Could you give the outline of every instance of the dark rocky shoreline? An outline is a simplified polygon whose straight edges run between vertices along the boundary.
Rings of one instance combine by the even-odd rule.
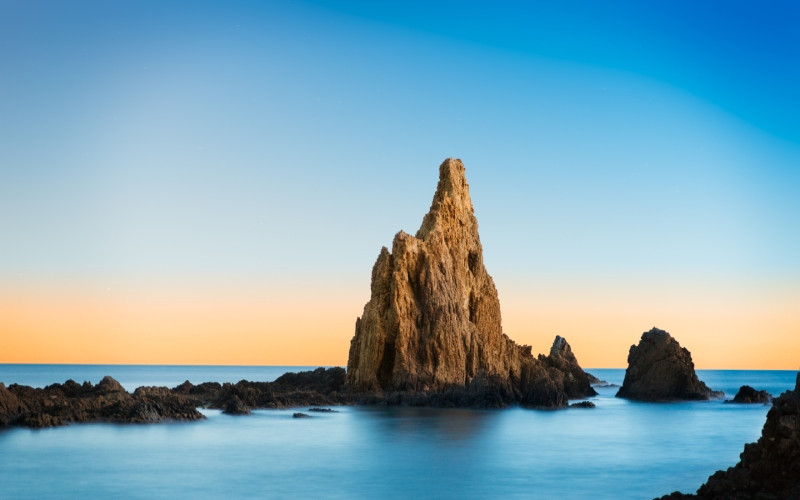
[[[196,385],[187,381],[175,387],[140,387],[129,393],[112,376],[106,376],[96,386],[87,381],[80,384],[72,380],[42,388],[13,384],[7,387],[0,381],[0,427],[19,426],[31,428],[43,428],[79,423],[101,422],[112,423],[155,423],[169,421],[193,421],[205,418],[198,408],[219,409],[228,414],[245,415],[256,409],[274,409],[306,406],[318,408],[331,406],[354,405],[501,408],[517,404],[517,396],[506,391],[506,385],[500,381],[488,379],[477,379],[468,386],[453,386],[436,392],[420,391],[355,392],[346,387],[346,373],[344,368],[334,367],[301,372],[288,372],[272,382],[253,382],[245,380],[234,383],[205,382]]]
[[[492,385],[491,381],[469,387],[454,387],[447,391],[432,393],[353,393],[346,388],[344,368],[319,368],[311,371],[284,374],[273,382],[251,382],[243,380],[235,384],[210,382],[195,385],[187,381],[173,388],[161,387],[139,387],[130,394],[113,378],[106,376],[96,385],[86,382],[79,384],[71,380],[41,388],[12,384],[7,387],[0,382],[0,427],[19,426],[31,428],[43,428],[70,424],[95,422],[144,424],[171,421],[192,421],[206,418],[196,409],[202,407],[220,409],[229,414],[247,414],[252,409],[282,408],[310,406],[309,411],[336,411],[322,407],[352,404],[500,408],[514,404],[515,397],[502,393],[502,385]],[[800,498],[800,373],[795,388],[774,399],[758,443],[746,444],[740,462],[727,470],[717,472],[694,494],[673,493],[664,497],[673,499],[688,498],[714,499],[735,498],[758,498],[771,499]],[[592,407],[590,402],[573,405],[579,407]],[[294,418],[310,417],[304,413],[295,413]]]
[[[194,401],[163,387],[140,387],[130,394],[113,378],[106,376],[96,385],[86,382],[79,384],[71,379],[62,384],[53,384],[43,388],[35,388],[14,384],[7,387],[0,382],[0,426],[22,426],[32,428],[40,428],[57,426],[80,422],[136,423],[153,423],[168,420],[190,421],[205,418],[197,409]]]
[[[756,498],[766,500],[775,499],[800,499],[800,373],[798,373],[794,390],[787,391],[773,400],[773,406],[768,412],[761,436],[757,442],[746,444],[737,464],[725,470],[720,470],[709,477],[706,483],[699,487],[696,494],[685,494],[677,492],[665,496],[661,499],[703,499],[712,500]]]
[[[231,414],[246,414],[255,408],[282,408],[307,405],[316,406],[344,405],[358,402],[354,396],[343,392],[345,373],[343,368],[319,368],[312,371],[285,374],[273,382],[251,382],[243,380],[235,384],[227,383],[207,382],[195,385],[187,381],[173,388],[161,387],[139,387],[130,394],[112,377],[106,376],[96,385],[86,382],[79,384],[72,380],[38,389],[14,383],[7,387],[0,382],[0,427],[13,426],[40,428],[59,426],[74,423],[104,422],[111,423],[154,423],[168,421],[193,421],[205,418],[197,408],[202,407],[218,409]]]

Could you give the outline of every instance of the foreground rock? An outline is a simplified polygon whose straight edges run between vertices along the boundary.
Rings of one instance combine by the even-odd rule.
[[[7,388],[0,382],[0,423],[4,426],[17,425],[35,428],[48,427],[83,422],[148,423],[170,420],[196,420],[204,418],[190,399],[174,393],[165,388],[154,388],[140,387],[131,395],[113,378],[107,376],[95,386],[88,382],[79,384],[72,380],[42,388],[35,388],[13,384]]]
[[[773,406],[769,411],[759,440],[755,443],[746,444],[740,456],[740,462],[725,471],[717,471],[698,490],[696,495],[687,495],[676,492],[663,498],[679,499],[683,498],[718,499],[743,498],[774,499],[800,499],[800,373],[798,373],[794,390],[785,392],[773,401]]]
[[[747,385],[742,386],[734,397],[732,401],[725,401],[730,403],[747,404],[766,404],[772,401],[772,395],[765,390],[758,391]]]
[[[391,253],[384,246],[372,270],[371,297],[357,321],[348,359],[347,385],[363,402],[419,405],[500,407],[517,402],[527,406],[552,408],[565,407],[569,399],[595,395],[588,377],[578,365],[565,340],[558,338],[550,356],[535,358],[529,346],[519,346],[503,333],[498,295],[492,279],[484,267],[482,249],[463,165],[460,160],[448,159],[440,167],[439,183],[430,209],[414,237],[402,231],[394,237]]]
[[[623,383],[616,396],[622,398],[645,401],[696,400],[707,400],[712,397],[722,397],[723,393],[710,390],[696,375],[690,352],[684,348],[667,332],[654,327],[649,332],[644,332],[638,345],[631,346],[628,357],[628,364]]]

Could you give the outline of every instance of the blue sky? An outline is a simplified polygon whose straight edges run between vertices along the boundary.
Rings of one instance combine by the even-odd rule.
[[[757,287],[779,295],[787,307],[799,305],[800,205],[800,9],[795,2],[704,2],[491,2],[135,2],[0,2],[0,276],[10,286],[121,288],[246,286],[255,283],[277,290],[296,282],[353,294],[353,320],[367,298],[371,264],[398,229],[415,232],[431,201],[439,163],[450,155],[464,160],[481,229],[487,267],[510,304],[533,303],[549,290],[568,301],[580,289],[589,297],[617,288],[620,301],[649,287],[667,290],[741,291],[743,297]],[[513,307],[503,312],[519,330],[527,326]],[[350,322],[332,327],[345,338],[353,332]]]

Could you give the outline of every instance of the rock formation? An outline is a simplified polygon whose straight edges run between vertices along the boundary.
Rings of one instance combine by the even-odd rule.
[[[482,249],[463,164],[460,160],[448,159],[441,165],[438,185],[431,207],[415,237],[401,231],[394,237],[391,252],[384,246],[372,270],[371,297],[357,321],[348,359],[347,387],[356,393],[389,395],[391,400],[413,404],[471,404],[495,406],[516,402],[531,406],[564,407],[569,399],[594,394],[587,377],[577,364],[566,341],[559,341],[555,354],[541,360],[532,356],[530,347],[517,345],[502,332],[499,300],[493,281],[484,267]]]
[[[187,398],[170,392],[167,388],[139,388],[131,395],[113,378],[107,376],[95,386],[88,382],[81,384],[69,380],[62,384],[54,384],[44,388],[34,388],[13,384],[7,388],[0,383],[0,425],[18,425],[35,428],[48,427],[77,422],[147,423],[168,420],[196,420],[204,417],[197,411],[194,403]]]
[[[724,471],[717,471],[698,490],[696,495],[688,495],[677,492],[661,498],[682,499],[696,498],[712,500],[738,498],[781,499],[800,499],[800,373],[798,373],[794,390],[785,392],[773,401],[773,406],[769,411],[759,440],[755,443],[746,444],[740,456],[740,463]]]
[[[318,368],[312,371],[288,372],[272,382],[254,382],[243,380],[235,384],[210,382],[194,385],[187,381],[171,390],[190,399],[198,406],[205,406],[222,410],[226,413],[239,415],[248,414],[253,409],[281,408],[311,405],[339,405],[352,403],[353,399],[343,391],[346,371],[340,367]]]
[[[667,332],[654,327],[649,332],[644,332],[638,345],[631,346],[628,357],[628,364],[623,383],[616,396],[622,398],[646,401],[687,400],[706,400],[712,397],[721,397],[723,393],[712,391],[696,375],[690,352],[684,348]]]
[[[555,368],[555,371],[551,370],[553,377],[563,377],[563,383],[565,392],[572,399],[598,395],[592,387],[593,380],[597,380],[597,378],[583,371],[571,349],[571,347],[564,338],[560,336],[556,336],[552,347],[548,356],[539,355],[539,360],[548,367]]]
[[[6,426],[14,424],[20,420],[27,412],[27,408],[14,393],[8,390],[4,384],[0,381],[0,426]]]
[[[344,391],[345,369],[338,367],[294,373],[286,373],[273,382],[250,382],[243,380],[235,384],[210,382],[194,385],[187,381],[171,389],[164,387],[139,387],[131,395],[115,380],[108,376],[95,386],[88,382],[81,384],[69,380],[63,384],[54,384],[42,389],[14,384],[8,387],[0,382],[0,427],[13,425],[40,428],[80,422],[151,423],[169,420],[195,420],[205,418],[196,408],[200,406],[221,409],[227,414],[244,415],[257,408],[280,408],[310,405],[336,405],[353,403],[353,398]]]
[[[758,391],[750,386],[742,385],[732,401],[725,401],[731,403],[748,404],[752,404],[756,403],[765,404],[769,403],[772,399],[772,395],[765,390]]]

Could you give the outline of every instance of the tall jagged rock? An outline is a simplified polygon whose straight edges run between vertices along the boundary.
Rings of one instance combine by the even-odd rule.
[[[441,393],[458,388],[496,390],[516,401],[535,406],[565,406],[567,397],[584,397],[565,393],[563,381],[547,371],[562,373],[532,356],[530,347],[517,345],[503,333],[498,295],[493,281],[485,269],[480,238],[462,162],[456,159],[447,159],[441,165],[438,185],[431,207],[414,237],[400,230],[394,238],[391,252],[384,246],[372,270],[371,297],[356,325],[350,348],[347,375],[347,387],[357,392],[417,392]]]
[[[690,352],[684,348],[667,332],[654,327],[650,331],[644,332],[638,345],[632,345],[629,352],[628,364],[623,383],[616,396],[622,398],[646,401],[684,400],[706,400],[710,398],[724,396],[721,392],[713,391],[697,378]]]

